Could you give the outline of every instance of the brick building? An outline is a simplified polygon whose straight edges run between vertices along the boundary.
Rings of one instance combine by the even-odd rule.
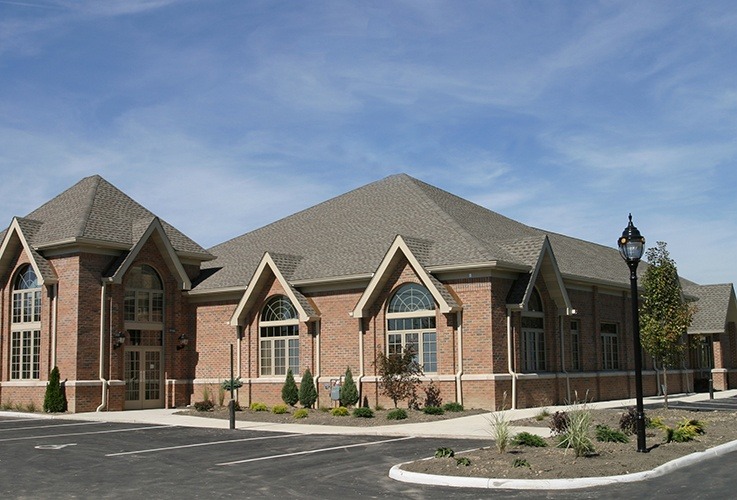
[[[592,400],[635,397],[628,272],[617,250],[527,226],[405,175],[395,175],[365,186],[206,250],[98,176],[87,177],[25,217],[15,217],[0,237],[0,404],[41,406],[50,370],[58,365],[71,411],[115,410],[184,405],[202,399],[205,388],[215,395],[221,381],[229,378],[231,345],[234,353],[236,375],[244,382],[237,395],[241,404],[279,402],[286,371],[291,367],[297,380],[307,367],[313,372],[321,406],[330,404],[329,385],[351,368],[363,399],[371,404],[389,404],[377,390],[376,352],[394,353],[411,344],[428,380],[439,386],[443,400],[489,409],[510,406],[550,405],[585,396]],[[681,369],[669,372],[669,392],[700,389],[711,376],[717,389],[737,387],[737,302],[732,285],[700,285],[684,280],[684,291],[699,307],[689,334],[690,354]],[[655,394],[661,372],[646,358],[644,378],[646,394]]]

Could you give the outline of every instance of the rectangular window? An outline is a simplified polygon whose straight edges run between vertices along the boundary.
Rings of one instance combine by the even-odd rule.
[[[571,359],[571,370],[576,371],[581,370],[580,347],[580,320],[572,320],[570,325]]]
[[[546,370],[545,361],[544,331],[538,330],[523,330],[522,335],[522,356],[523,370],[531,372]]]
[[[602,370],[619,370],[618,331],[617,324],[613,323],[601,323],[600,328],[602,343]]]
[[[423,333],[423,371],[430,372],[437,372],[437,349],[436,332]]]
[[[277,376],[286,375],[288,368],[291,368],[294,375],[298,375],[300,366],[299,351],[299,337],[288,338],[276,336],[272,336],[268,337],[264,335],[264,330],[272,328],[279,330],[281,328],[293,328],[292,327],[262,327],[262,339],[260,343],[260,376]],[[295,331],[299,326],[294,326]]]
[[[40,330],[34,330],[32,331],[15,331],[11,332],[11,365],[10,369],[11,375],[11,380],[40,379]]]

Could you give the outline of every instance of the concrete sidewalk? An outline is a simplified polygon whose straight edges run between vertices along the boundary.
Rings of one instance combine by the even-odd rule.
[[[334,426],[254,422],[236,420],[236,429],[307,434],[324,434],[402,436],[491,439],[490,429],[492,412],[432,422],[398,424],[368,427]],[[57,415],[47,417],[78,420],[148,424],[229,429],[229,420],[176,414],[183,408],[103,412],[97,412]],[[517,410],[507,410],[503,412],[509,420],[514,421],[535,417],[544,408],[529,408]],[[636,405],[634,399],[589,403],[591,409],[616,408],[625,408]],[[691,402],[705,400],[710,397],[707,393],[669,395],[670,402],[682,401]],[[545,427],[530,427],[512,426],[511,433],[515,434],[524,431],[544,436],[549,436],[549,430]],[[737,395],[737,390],[719,392],[714,394],[715,399],[723,399]],[[662,404],[663,398],[658,396],[644,398],[645,405]],[[545,408],[552,414],[556,411],[569,409],[569,406],[550,406]],[[8,416],[14,412],[3,412]],[[16,413],[25,416],[28,414]]]

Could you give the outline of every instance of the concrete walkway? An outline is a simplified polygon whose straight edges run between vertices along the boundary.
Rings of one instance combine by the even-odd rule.
[[[491,439],[490,426],[491,412],[432,422],[397,424],[381,426],[366,427],[271,423],[236,420],[236,428],[240,429],[308,434],[378,435],[383,436],[404,436],[485,439]],[[175,414],[183,408],[174,409],[157,409],[50,415],[38,414],[46,418],[53,418],[128,423],[152,424],[195,427],[229,429],[228,419],[222,419]],[[534,417],[542,412],[543,407],[501,411],[511,422]],[[634,399],[589,403],[591,409],[618,408],[624,409],[635,405]],[[671,395],[668,401],[675,402],[679,401],[690,402],[708,400],[708,393]],[[511,426],[511,434],[525,431],[547,437],[550,431],[545,427],[531,427]],[[731,390],[714,393],[715,400],[737,396],[737,390]],[[658,396],[644,398],[645,405],[662,404],[663,398]],[[569,406],[549,406],[544,408],[552,414],[556,411],[569,409]],[[0,415],[13,415],[15,412],[2,412]],[[15,415],[27,415],[22,412]]]

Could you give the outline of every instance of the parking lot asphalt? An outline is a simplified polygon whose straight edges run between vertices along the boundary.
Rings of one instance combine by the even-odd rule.
[[[731,498],[734,468],[737,464],[737,453],[730,453],[652,480],[609,487],[560,492],[538,491],[480,490],[402,483],[388,478],[388,470],[398,463],[432,456],[437,448],[450,445],[457,451],[490,445],[489,435],[466,438],[444,435],[420,437],[409,431],[394,435],[329,434],[309,432],[310,426],[300,425],[301,433],[291,432],[291,426],[254,428],[245,423],[243,428],[229,430],[211,419],[198,418],[181,420],[170,409],[142,412],[117,412],[49,418],[43,415],[0,412],[0,498],[232,498],[352,498],[366,496],[372,498],[478,498],[492,494],[496,498],[617,498],[632,497],[664,498],[686,494],[703,498]],[[671,405],[698,405],[701,411],[714,408],[737,411],[737,399],[728,393],[715,400],[693,396],[672,398]],[[185,422],[203,424],[195,426],[172,424]],[[469,432],[468,425],[457,434]]]

